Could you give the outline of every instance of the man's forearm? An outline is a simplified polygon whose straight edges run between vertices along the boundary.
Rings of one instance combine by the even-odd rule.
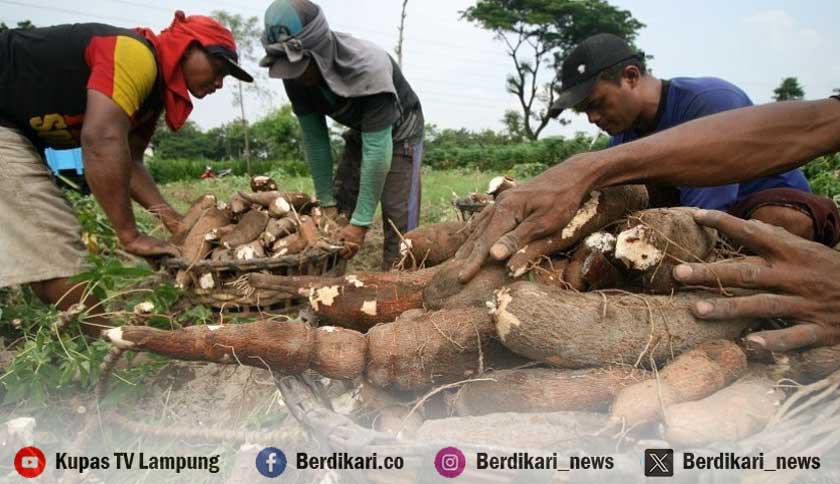
[[[130,192],[130,186],[132,175],[132,163],[127,138],[124,134],[115,133],[101,135],[94,138],[83,136],[82,142],[85,168],[85,177],[94,196],[102,208],[121,240],[130,240],[138,233],[131,205]]]
[[[132,171],[130,185],[130,189],[132,198],[145,208],[156,215],[165,214],[174,210],[172,208],[160,192],[155,182],[146,168],[142,161],[135,160],[132,164]]]
[[[585,171],[588,185],[592,188],[639,182],[659,182],[679,186],[712,186],[739,182],[786,171],[801,165],[818,156],[840,150],[840,101],[830,99],[817,101],[775,103],[729,111],[701,118],[639,140],[598,152],[584,154],[570,159],[571,167]]]

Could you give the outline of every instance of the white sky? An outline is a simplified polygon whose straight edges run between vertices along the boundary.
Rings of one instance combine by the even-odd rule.
[[[824,97],[840,85],[840,65],[836,61],[836,49],[840,42],[840,30],[835,26],[840,16],[840,2],[833,0],[798,1],[710,0],[703,2],[612,0],[613,4],[631,11],[636,18],[646,24],[636,43],[655,58],[651,64],[655,75],[665,78],[681,76],[718,76],[741,86],[757,104],[770,101],[773,89],[787,76],[797,76],[809,99]],[[499,129],[504,110],[518,107],[515,97],[504,91],[505,75],[513,70],[511,60],[505,55],[502,43],[494,39],[492,34],[459,19],[459,12],[475,2],[471,0],[409,0],[404,51],[404,73],[422,101],[427,122],[448,128]],[[100,22],[127,27],[144,25],[159,31],[170,23],[174,9],[206,14],[221,9],[261,19],[268,0],[213,1],[183,0],[175,4],[161,0],[96,0],[59,2],[46,0],[0,0],[0,20],[10,25],[27,18],[39,26],[76,22]],[[374,41],[393,53],[402,0],[320,0],[332,28]],[[232,108],[230,94],[233,84],[229,82],[224,90],[196,103],[192,119],[206,129],[236,118],[238,111]],[[273,104],[250,99],[247,107],[250,119],[286,100],[280,81],[264,80],[274,93]],[[562,127],[554,123],[545,133],[571,135],[576,131],[597,132],[583,117],[570,115],[571,125]]]

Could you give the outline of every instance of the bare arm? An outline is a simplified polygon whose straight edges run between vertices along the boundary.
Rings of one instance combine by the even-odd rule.
[[[802,164],[819,155],[840,150],[840,101],[829,99],[820,101],[776,103],[733,110],[701,118],[639,140],[602,151],[577,155],[516,188],[503,193],[496,204],[482,213],[476,224],[476,230],[458,255],[466,261],[460,280],[470,280],[492,251],[493,257],[502,261],[527,244],[560,230],[566,225],[589,192],[600,187],[629,183],[654,181],[682,186],[711,186],[738,182],[788,170]]]
[[[115,230],[121,242],[136,238],[139,234],[131,207],[128,189],[132,171],[132,163],[128,140],[130,121],[120,107],[104,94],[94,90],[88,90],[88,102],[81,137],[81,142],[84,153],[85,175],[90,188]]]
[[[131,133],[129,140],[132,158],[132,171],[130,185],[131,196],[135,201],[158,217],[171,233],[176,233],[180,227],[181,215],[171,207],[160,192],[155,182],[146,168],[143,159],[144,153],[148,143],[143,137],[135,133]]]
[[[168,254],[177,255],[177,251],[163,243],[142,234],[137,228],[131,205],[131,185],[133,166],[129,141],[130,122],[126,114],[115,102],[105,95],[97,91],[89,89],[85,119],[81,134],[81,139],[84,157],[86,179],[93,193],[115,230],[121,244],[130,252],[140,255],[151,255]]]
[[[610,185],[654,181],[680,186],[712,186],[740,182],[790,170],[805,163],[818,156],[840,150],[840,102],[832,99],[818,101],[774,103],[729,111],[701,118],[625,145],[621,145],[584,156],[592,162],[593,189]]]

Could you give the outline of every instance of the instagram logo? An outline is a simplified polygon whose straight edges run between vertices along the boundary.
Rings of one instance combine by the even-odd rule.
[[[464,471],[466,464],[466,459],[463,453],[458,449],[454,447],[447,447],[440,450],[435,457],[435,467],[438,473],[444,477],[449,478],[453,478],[458,476]]]
[[[26,447],[20,449],[15,456],[14,461],[14,466],[19,475],[25,478],[33,478],[38,476],[44,471],[46,464],[46,460],[42,451],[36,447]]]

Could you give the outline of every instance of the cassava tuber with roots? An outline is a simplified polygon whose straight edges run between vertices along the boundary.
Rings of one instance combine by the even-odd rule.
[[[497,343],[493,324],[486,311],[469,308],[428,313],[416,311],[392,323],[378,325],[366,335],[347,329],[332,327],[314,328],[301,321],[261,321],[250,323],[213,326],[193,326],[178,330],[166,331],[144,326],[125,326],[108,330],[103,336],[116,346],[129,350],[150,352],[186,361],[205,361],[226,364],[243,364],[288,374],[298,374],[310,368],[329,378],[352,379],[366,373],[369,381],[378,387],[406,390],[420,390],[469,378],[485,368],[507,368],[524,363]]]
[[[400,247],[400,255],[406,259],[406,264],[419,266],[428,267],[440,264],[454,256],[457,251],[466,240],[469,235],[469,226],[466,222],[457,221],[453,222],[446,222],[424,225],[406,233],[403,237]]]
[[[465,285],[458,280],[458,275],[463,266],[463,261],[452,260],[439,266],[438,270],[423,289],[422,297],[425,307],[429,309],[464,307],[486,307],[487,303],[491,302],[495,291],[513,281],[503,263],[489,263],[484,265],[478,273]]]
[[[189,231],[180,247],[182,258],[189,263],[194,263],[208,256],[212,249],[211,241],[207,240],[207,235],[216,229],[219,229],[229,224],[229,218],[227,212],[212,206],[202,212],[198,219]]]
[[[743,375],[747,369],[747,360],[742,350],[734,342],[723,340],[715,340],[703,343],[677,357],[666,365],[658,374],[658,378],[642,382],[626,387],[619,392],[612,407],[611,414],[612,419],[627,426],[633,426],[651,421],[661,417],[661,409],[673,404],[701,399],[725,387]]]
[[[777,411],[779,403],[784,399],[783,394],[770,379],[760,376],[748,375],[716,393],[701,400],[673,405],[665,408],[665,438],[671,443],[681,447],[700,447],[713,442],[737,442],[763,429]]]
[[[195,224],[204,213],[211,208],[216,207],[217,200],[215,196],[210,194],[205,194],[195,200],[185,214],[181,222],[180,229],[169,241],[175,245],[182,245],[186,239],[187,236]]]
[[[475,381],[466,384],[456,394],[453,405],[458,416],[482,415],[500,412],[519,412],[524,413],[565,411],[572,410],[606,411],[613,401],[618,392],[629,385],[648,379],[653,375],[643,370],[621,367],[601,369],[570,370],[546,368],[532,368],[495,371],[484,375],[492,380]]]
[[[596,367],[615,364],[633,364],[638,361],[646,364],[651,358],[658,364],[703,342],[716,339],[734,340],[753,324],[749,320],[711,321],[697,320],[690,311],[690,306],[699,300],[713,295],[703,292],[681,293],[671,297],[609,292],[580,293],[523,281],[512,284],[497,292],[493,314],[500,339],[507,348],[524,357],[559,367],[572,368]]]
[[[240,364],[296,374],[308,368],[315,343],[315,330],[302,322],[257,321],[253,323],[237,325],[193,326],[173,331],[166,331],[144,326],[123,326],[106,331],[103,336],[115,346],[136,351],[148,351],[175,359],[190,361],[206,361],[227,364]]]
[[[250,183],[251,190],[254,192],[276,191],[278,187],[275,181],[271,178],[267,176],[258,175],[251,178]]]
[[[360,273],[337,277],[305,276],[274,276],[262,274],[248,274],[248,283],[252,288],[274,290],[307,297],[314,312],[322,323],[354,329],[364,332],[376,324],[393,321],[406,310],[423,307],[422,289],[434,274],[435,267],[414,272]]]
[[[543,254],[552,254],[569,249],[589,235],[622,218],[629,213],[643,209],[648,206],[648,193],[643,185],[627,185],[606,188],[600,191],[593,191],[569,223],[561,230],[547,237],[529,244],[511,256],[508,265],[514,277],[519,277],[526,273],[530,263],[538,258]]]
[[[219,239],[220,244],[228,248],[232,248],[253,242],[262,234],[266,227],[269,219],[268,215],[264,212],[256,210],[251,210],[243,215],[233,231]]]
[[[679,286],[672,276],[673,267],[681,263],[705,262],[712,252],[718,240],[717,231],[707,227],[703,227],[696,223],[693,216],[695,209],[686,207],[650,209],[631,215],[624,230],[617,236],[615,256],[629,268],[640,273],[643,288],[652,293],[669,294]]]
[[[498,343],[493,323],[485,309],[471,308],[457,308],[425,313],[407,314],[388,324],[378,325],[370,329],[367,335],[370,357],[367,368],[367,379],[377,386],[388,389],[415,390],[460,381],[477,376],[482,370],[492,368],[508,368],[524,363]]]

